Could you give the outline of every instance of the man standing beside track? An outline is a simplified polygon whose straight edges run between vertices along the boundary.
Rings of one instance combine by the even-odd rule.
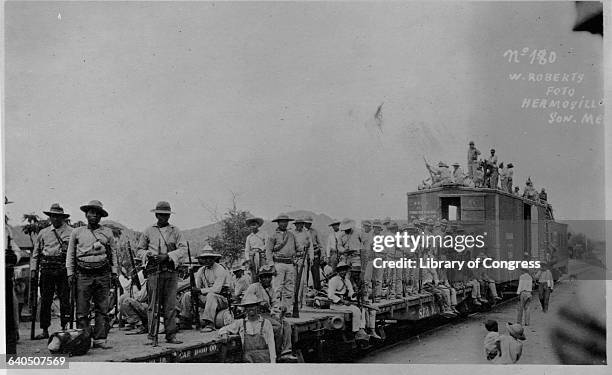
[[[519,299],[517,311],[517,317],[516,324],[523,324],[523,315],[524,317],[524,326],[529,326],[530,320],[530,306],[532,295],[532,288],[533,280],[529,273],[529,269],[525,268],[521,268],[521,275],[519,278],[519,282],[517,290],[517,294],[519,295]]]
[[[161,200],[151,212],[155,213],[157,223],[145,229],[138,244],[137,254],[143,261],[148,276],[147,291],[150,301],[148,308],[149,339],[153,341],[153,335],[157,334],[155,324],[159,316],[153,317],[154,305],[162,301],[166,341],[167,343],[176,344],[183,343],[175,337],[178,330],[176,323],[176,307],[177,299],[176,295],[178,279],[176,270],[187,255],[187,245],[181,232],[176,226],[169,224],[170,215],[173,214],[169,203]]]

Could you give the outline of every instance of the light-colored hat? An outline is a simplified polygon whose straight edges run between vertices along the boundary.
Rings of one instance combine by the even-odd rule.
[[[452,166],[456,166],[459,167],[460,165],[460,164],[456,162],[452,164]]]
[[[294,224],[300,223],[304,223],[306,222],[304,217],[302,216],[297,217],[294,221]]]
[[[250,225],[251,222],[257,222],[258,224],[258,226],[262,226],[264,222],[264,220],[262,218],[258,217],[254,217],[246,219],[246,224],[249,225]]]
[[[520,324],[513,324],[509,322],[506,325],[509,334],[513,337],[519,340],[526,340],[526,338],[524,335],[524,329],[522,325]]]
[[[65,213],[62,207],[57,203],[53,203],[50,208],[49,211],[43,211],[44,214],[48,216],[57,216],[68,217],[71,215],[66,213]]]
[[[340,223],[340,221],[338,220],[333,220],[332,218],[332,222],[327,226],[339,225]]]
[[[305,223],[313,224],[313,220],[312,216],[308,215],[303,218],[304,222]]]
[[[295,220],[290,218],[289,217],[289,216],[285,214],[281,214],[276,217],[276,218],[272,220],[272,222],[287,221],[287,222]]]
[[[355,223],[353,220],[346,218],[341,221],[339,230],[343,231],[347,230],[352,229],[355,227]]]
[[[155,208],[150,211],[150,212],[162,214],[172,214],[176,213],[172,211],[169,203],[165,201],[162,201],[158,202]]]
[[[244,307],[253,305],[257,305],[261,304],[262,300],[259,298],[253,293],[248,293],[250,294],[245,294],[241,302],[238,306],[242,306]]]
[[[343,261],[341,261],[337,264],[336,269],[336,270],[345,269],[350,269],[351,266],[345,262]]]
[[[196,259],[201,258],[212,257],[217,258],[221,258],[222,256],[221,254],[215,253],[211,246],[206,245],[203,250],[200,254],[196,256]]]
[[[108,212],[103,209],[103,206],[101,202],[97,200],[92,200],[87,204],[80,207],[80,210],[86,213],[87,211],[91,209],[96,210],[100,213],[102,217],[106,217],[108,216]]]
[[[382,222],[379,220],[375,220],[372,222],[372,226],[374,227],[383,228]]]
[[[372,221],[370,220],[363,220],[362,222],[362,226],[372,226]]]

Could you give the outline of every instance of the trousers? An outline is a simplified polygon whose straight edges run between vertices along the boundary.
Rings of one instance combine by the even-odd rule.
[[[343,311],[349,310],[352,315],[352,332],[358,332],[360,329],[365,328],[365,322],[362,316],[362,312],[357,306],[353,305],[347,305],[331,303],[330,308],[333,310],[345,310]]]
[[[66,268],[59,268],[47,269],[43,268],[41,271],[39,284],[41,296],[40,317],[40,327],[47,330],[51,323],[51,307],[54,299],[54,295],[57,294],[60,304],[60,317],[61,325],[64,326],[70,322],[70,289],[68,283]]]
[[[273,328],[275,341],[276,351],[277,355],[288,354],[292,352],[292,330],[291,326],[288,322],[284,320],[281,322],[280,318],[276,316],[269,313],[262,313],[261,316],[271,322]]]
[[[177,299],[176,295],[178,275],[174,271],[161,271],[148,276],[147,287],[147,291],[150,302],[148,306],[147,315],[149,325],[149,339],[155,332],[156,327],[153,326],[157,324],[155,318],[159,319],[163,313],[166,340],[170,340],[174,339],[178,330],[176,322],[176,305]],[[161,303],[158,317],[153,317],[154,307],[156,303]]]
[[[147,326],[148,317],[147,316],[148,307],[146,303],[142,302],[138,302],[136,299],[129,297],[125,294],[122,294],[119,299],[119,309],[122,315],[128,324],[135,325],[142,322],[143,326]]]
[[[376,298],[382,298],[382,286],[383,268],[377,268],[373,266],[373,261],[369,261],[365,263],[365,268],[364,277],[367,297],[373,300]]]
[[[295,287],[296,273],[295,266],[291,264],[276,262],[275,267],[277,273],[274,279],[274,290],[280,293],[281,305],[286,307],[288,311],[291,311],[293,304]]]
[[[551,291],[547,284],[541,283],[540,283],[538,287],[538,291],[540,303],[541,303],[543,313],[548,311],[550,293]]]
[[[199,306],[204,308],[199,308],[200,319],[203,320],[214,323],[217,312],[228,307],[228,301],[225,297],[215,293],[208,293],[205,295],[199,295]],[[181,319],[190,320],[194,319],[191,307],[191,291],[187,291],[182,296],[180,302],[180,315]]]
[[[532,295],[531,291],[522,291],[519,296],[519,302],[517,308],[517,317],[516,324],[523,324],[523,315],[524,317],[524,324],[529,326],[530,320],[530,306]]]
[[[96,344],[105,343],[107,336],[107,332],[109,301],[111,277],[110,273],[98,275],[91,275],[78,273],[77,280],[77,328],[84,329],[88,329],[90,326],[89,312],[90,308],[90,301],[93,299],[95,316],[95,323],[92,337]]]

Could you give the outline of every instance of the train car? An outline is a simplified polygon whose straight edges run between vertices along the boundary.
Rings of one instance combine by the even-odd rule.
[[[552,216],[552,210],[548,205],[530,200],[496,189],[463,187],[462,185],[450,184],[434,188],[407,193],[407,214],[408,220],[420,218],[447,219],[449,223],[461,226],[467,235],[483,235],[485,244],[484,248],[472,251],[477,253],[483,251],[488,256],[497,260],[520,260],[530,259],[545,262],[554,262],[554,269],[557,276],[566,271],[568,258],[567,239],[567,225],[555,222]],[[489,269],[489,275],[501,284],[513,282],[519,278],[520,270]]]

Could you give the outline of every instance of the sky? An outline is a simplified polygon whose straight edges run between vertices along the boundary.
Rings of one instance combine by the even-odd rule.
[[[604,218],[604,125],[581,123],[583,113],[602,114],[604,109],[574,111],[578,123],[548,124],[551,110],[520,108],[524,98],[546,98],[547,86],[574,88],[574,97],[560,96],[552,99],[599,100],[603,97],[602,41],[599,36],[571,31],[575,15],[573,2],[510,3],[500,2],[287,3],[43,2],[5,2],[5,73],[3,129],[5,193],[14,203],[6,208],[12,224],[17,224],[24,213],[40,213],[57,201],[77,220],[85,220],[78,207],[92,199],[101,200],[113,219],[140,231],[155,220],[150,211],[160,199],[169,201],[176,213],[171,220],[183,230],[211,223],[213,210],[223,214],[236,194],[238,207],[270,220],[281,212],[305,209],[339,218],[406,217],[406,193],[428,176],[422,160],[466,163],[467,143],[472,139],[484,154],[495,147],[500,160],[515,164],[514,184],[522,187],[529,175],[537,188],[545,187],[558,219],[583,220]],[[508,80],[508,74],[585,73],[582,82],[552,83]],[[554,63],[530,64],[528,55],[511,64],[504,56],[506,49],[554,50]],[[378,127],[373,115],[382,103],[382,125]]]

